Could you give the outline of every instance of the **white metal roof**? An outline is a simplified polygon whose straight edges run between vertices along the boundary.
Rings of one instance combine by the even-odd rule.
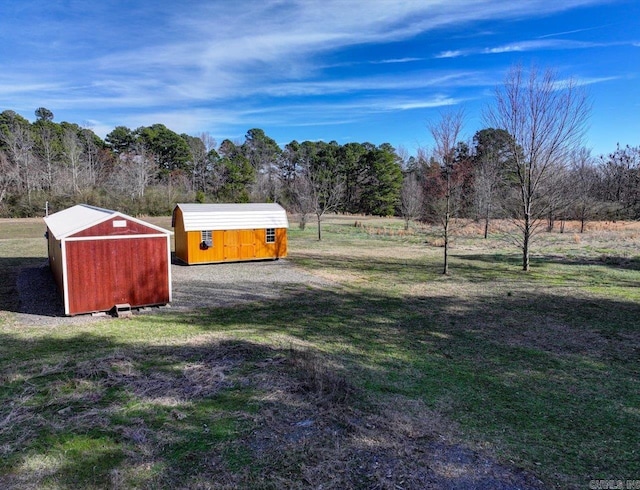
[[[220,230],[254,229],[271,228],[288,228],[288,222],[286,212],[279,204],[271,203],[225,204],[213,204],[181,203],[176,206],[182,210],[185,231]]]
[[[44,220],[49,230],[56,239],[62,239],[114,217],[119,217],[139,223],[166,234],[173,234],[170,231],[116,211],[101,208],[84,204],[79,204],[45,217]]]

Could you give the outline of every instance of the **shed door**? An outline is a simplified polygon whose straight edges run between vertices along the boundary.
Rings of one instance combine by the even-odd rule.
[[[224,260],[236,260],[240,258],[239,241],[239,231],[235,230],[225,230],[224,233]]]
[[[255,238],[253,230],[239,230],[240,246],[240,258],[245,259],[251,259],[256,257],[255,252],[256,245]]]
[[[131,280],[130,275],[133,270],[132,256],[131,253],[122,253],[114,247],[111,250],[111,265],[109,269],[111,273],[111,280],[114,288],[111,290],[113,304],[123,304],[132,302],[131,288]]]

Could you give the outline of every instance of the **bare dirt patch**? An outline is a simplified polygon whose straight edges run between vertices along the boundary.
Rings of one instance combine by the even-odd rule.
[[[249,302],[274,299],[280,297],[288,291],[304,288],[326,287],[332,285],[330,281],[304,271],[286,259],[282,259],[275,261],[265,261],[226,263],[190,266],[172,265],[173,293],[172,309],[189,309],[203,307],[225,307]]]
[[[173,299],[168,309],[181,311],[199,308],[226,307],[250,302],[276,299],[289,291],[304,288],[328,287],[332,284],[329,280],[304,271],[289,261],[282,259],[275,261],[241,262],[190,266],[172,264],[172,289]],[[19,299],[19,304],[16,319],[19,323],[39,326],[66,324],[75,322],[82,323],[104,319],[100,316],[82,315],[75,317],[65,317],[61,298],[51,274],[47,261],[45,258],[39,265],[21,268],[17,276],[15,289]],[[160,312],[163,308],[150,308],[146,312]]]

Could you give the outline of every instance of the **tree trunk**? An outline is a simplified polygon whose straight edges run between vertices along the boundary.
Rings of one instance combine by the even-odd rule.
[[[486,211],[486,213],[484,223],[484,239],[488,239],[488,233],[490,217],[490,207],[488,204]]]
[[[320,241],[322,240],[321,229],[321,215],[317,214],[317,219],[318,237],[318,241]]]
[[[531,218],[528,212],[525,215],[525,219],[523,235],[523,244],[522,248],[523,252],[522,271],[530,271],[530,260],[529,253],[531,233]]]
[[[448,260],[449,238],[449,232],[450,210],[450,196],[451,195],[447,194],[446,201],[446,208],[444,224],[444,256],[443,275],[448,275]]]
[[[443,271],[443,275],[448,275],[448,254],[449,240],[448,233],[449,232],[445,231],[444,240],[444,260]]]

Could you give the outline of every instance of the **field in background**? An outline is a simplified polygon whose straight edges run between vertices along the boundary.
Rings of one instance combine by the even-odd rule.
[[[7,487],[104,487],[201,486],[272,488],[321,486],[368,488],[420,488],[426,485],[479,486],[499,482],[527,488],[541,478],[544,487],[585,488],[591,479],[636,479],[640,473],[637,428],[640,422],[640,229],[639,223],[590,223],[586,233],[579,235],[576,223],[566,223],[564,232],[541,233],[533,247],[531,273],[521,273],[519,252],[510,244],[508,223],[495,223],[490,240],[482,240],[480,227],[471,223],[457,231],[451,252],[450,277],[440,275],[442,255],[437,229],[413,226],[405,232],[401,220],[331,215],[323,224],[323,241],[318,243],[313,225],[302,231],[291,222],[289,261],[335,283],[333,288],[292,287],[282,300],[183,314],[171,313],[52,327],[18,322],[15,282],[21,268],[41,265],[46,253],[42,220],[0,220],[0,455],[0,485]],[[168,227],[170,218],[149,218],[151,222]]]

